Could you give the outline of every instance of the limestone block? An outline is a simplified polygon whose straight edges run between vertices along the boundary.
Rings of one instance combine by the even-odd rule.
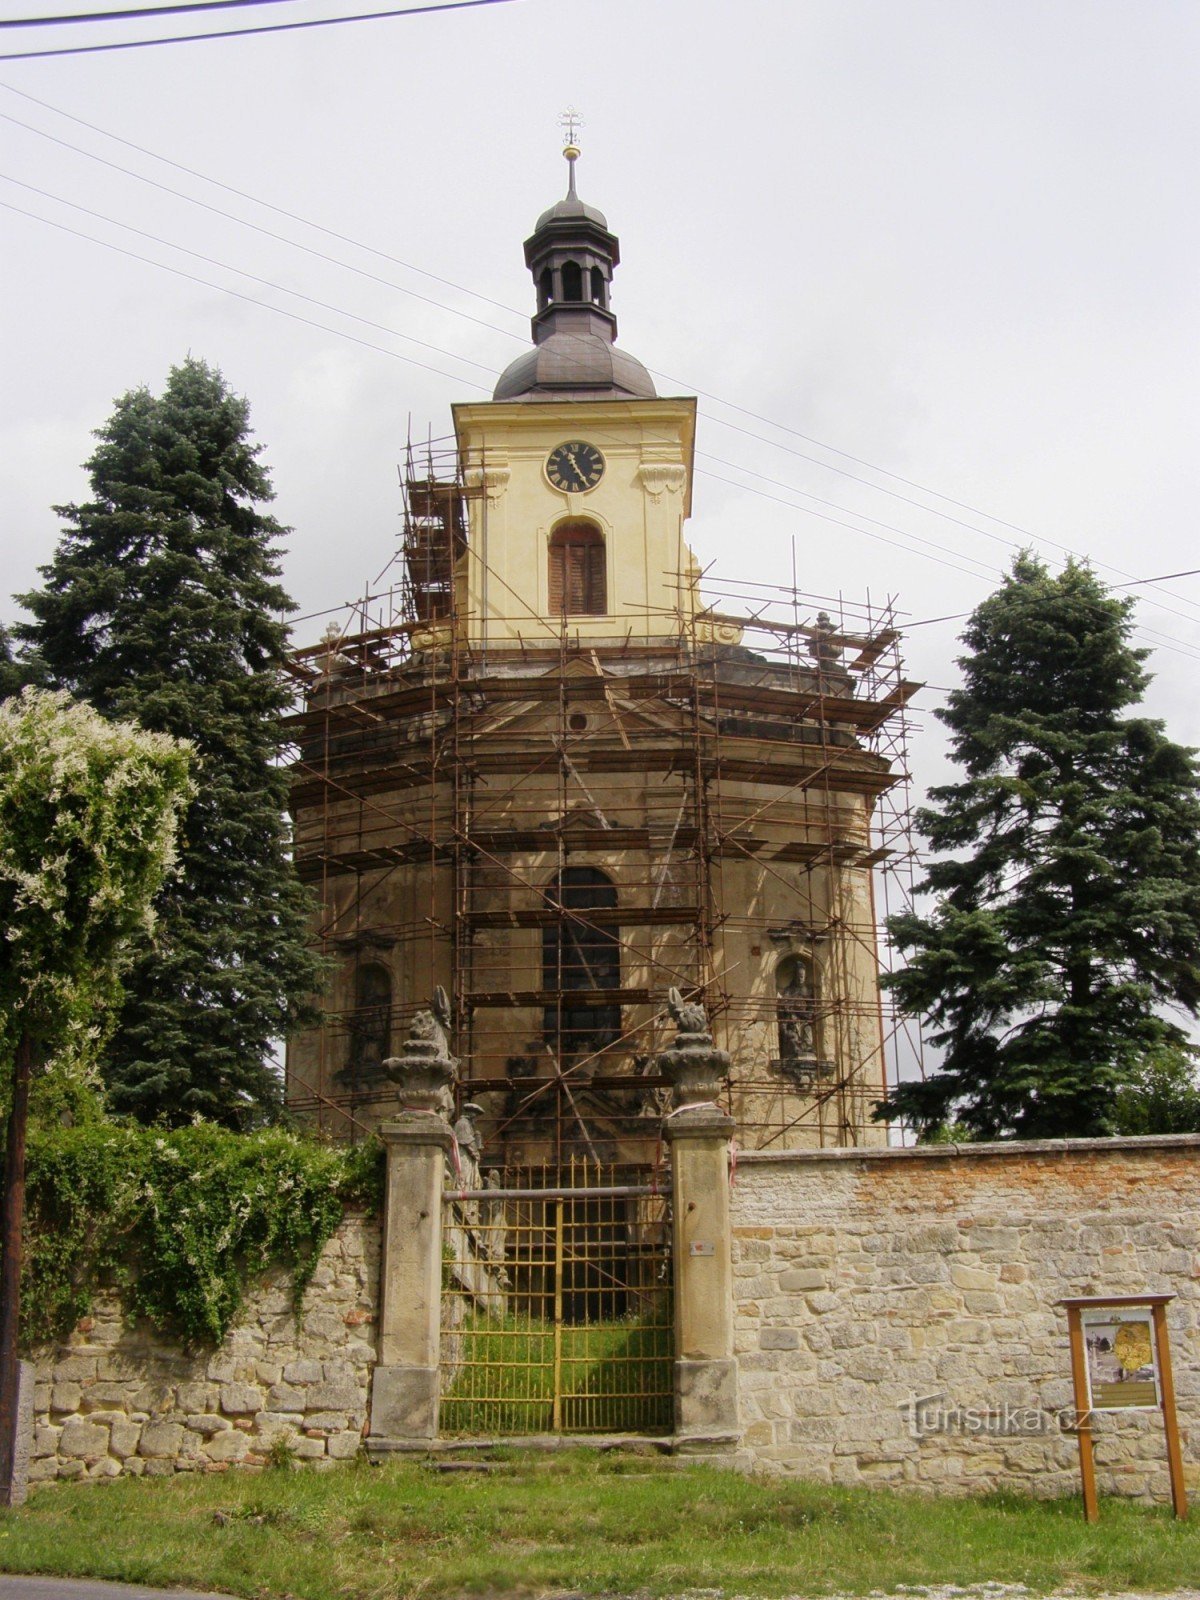
[[[91,1355],[70,1354],[56,1363],[53,1370],[53,1377],[56,1383],[64,1381],[95,1381],[97,1374],[98,1357]]]
[[[210,1438],[204,1446],[204,1453],[212,1461],[237,1461],[243,1459],[250,1451],[250,1440],[245,1433],[237,1429],[229,1429]]]
[[[180,1410],[189,1413],[206,1412],[216,1405],[219,1391],[216,1382],[192,1381],[180,1384],[177,1389],[176,1402]]]
[[[348,1414],[343,1411],[324,1411],[305,1414],[303,1425],[306,1431],[311,1430],[330,1432],[344,1431],[348,1425]]]
[[[311,1359],[300,1359],[288,1363],[284,1366],[282,1377],[285,1382],[291,1384],[309,1384],[321,1382],[325,1375],[322,1363]]]
[[[37,1425],[35,1429],[32,1454],[35,1459],[57,1454],[62,1428],[48,1424],[42,1423]]]
[[[759,1337],[760,1348],[764,1350],[792,1350],[799,1348],[800,1336],[796,1328],[768,1328],[761,1329]]]
[[[823,1271],[811,1269],[790,1269],[779,1273],[779,1289],[787,1293],[825,1289],[827,1284],[827,1275]]]
[[[277,1384],[281,1381],[283,1368],[280,1362],[260,1362],[256,1363],[256,1377],[259,1383],[269,1387]]]
[[[675,1419],[677,1433],[703,1433],[735,1430],[738,1426],[738,1363],[732,1358],[697,1360],[678,1359],[675,1363]]]
[[[123,1461],[137,1452],[142,1430],[141,1424],[124,1419],[114,1424],[110,1431],[110,1451],[113,1456]]]
[[[362,1444],[361,1434],[356,1430],[331,1433],[326,1443],[327,1455],[334,1460],[350,1460],[357,1456]]]
[[[438,1368],[400,1364],[379,1365],[374,1369],[371,1392],[371,1434],[376,1437],[400,1439],[432,1438],[436,1435],[439,1376]]]
[[[325,1439],[300,1436],[291,1441],[291,1448],[298,1459],[311,1460],[324,1457],[326,1452]]]
[[[297,1385],[285,1383],[277,1383],[269,1389],[267,1396],[267,1405],[269,1409],[280,1412],[291,1412],[300,1413],[305,1410],[307,1402],[307,1389]]]
[[[55,1382],[51,1387],[50,1411],[60,1413],[76,1413],[80,1408],[82,1390],[79,1382]]]
[[[202,1436],[207,1437],[229,1430],[232,1426],[227,1418],[211,1413],[190,1414],[186,1418],[186,1425],[189,1430]]]
[[[122,1470],[120,1461],[105,1457],[93,1465],[88,1472],[88,1477],[93,1479],[104,1478],[112,1478],[120,1475]]]
[[[30,1482],[40,1482],[51,1481],[60,1476],[59,1463],[55,1455],[31,1459],[28,1477]]]
[[[262,1391],[258,1386],[242,1381],[235,1381],[222,1384],[220,1392],[220,1404],[223,1411],[230,1415],[242,1415],[255,1413],[263,1409],[264,1396]]]
[[[110,1433],[109,1427],[71,1417],[64,1426],[59,1442],[59,1455],[66,1458],[77,1458],[84,1461],[94,1461],[108,1453]]]
[[[155,1458],[144,1461],[144,1475],[151,1477],[173,1475],[175,1471],[175,1463],[173,1458]]]
[[[304,1403],[307,1411],[349,1411],[361,1407],[363,1396],[358,1384],[349,1378],[341,1378],[312,1385],[307,1391]]]
[[[144,1426],[138,1448],[139,1455],[148,1458],[173,1458],[178,1455],[183,1438],[184,1430],[182,1425],[173,1423],[151,1422]]]
[[[130,1392],[128,1385],[109,1382],[98,1382],[84,1388],[81,1393],[79,1409],[84,1412],[103,1411],[117,1411],[122,1412],[126,1410]]]

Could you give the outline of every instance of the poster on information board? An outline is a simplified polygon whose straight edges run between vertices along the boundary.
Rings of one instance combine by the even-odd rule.
[[[1134,1409],[1154,1409],[1160,1405],[1160,1390],[1151,1309],[1147,1306],[1085,1310],[1082,1315],[1086,1354],[1086,1369],[1090,1409],[1098,1411],[1112,1411]]]

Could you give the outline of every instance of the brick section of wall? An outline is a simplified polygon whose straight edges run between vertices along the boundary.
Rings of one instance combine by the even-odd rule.
[[[37,1362],[32,1479],[165,1475],[178,1471],[226,1471],[231,1465],[260,1466],[275,1439],[286,1439],[297,1457],[319,1467],[357,1455],[366,1418],[369,1377],[374,1362],[380,1243],[379,1220],[349,1215],[325,1248],[297,1319],[286,1274],[269,1274],[252,1287],[238,1322],[219,1351],[189,1353],[169,1344],[145,1324],[128,1325],[115,1298],[104,1298],[65,1344],[42,1352]]]
[[[896,1483],[964,1493],[1008,1487],[1044,1496],[1078,1491],[1077,1445],[1058,1429],[1056,1414],[1072,1400],[1065,1314],[1054,1303],[1066,1295],[1172,1292],[1168,1315],[1188,1487],[1200,1486],[1189,1438],[1200,1443],[1200,1136],[903,1150],[748,1153],[738,1163],[732,1218],[741,1415],[749,1458],[763,1468],[842,1483]],[[1097,1419],[1096,1455],[1100,1492],[1163,1501],[1170,1497],[1160,1414],[1129,1412]],[[913,1431],[912,1402],[930,1396],[924,1425],[938,1406],[941,1431]]]

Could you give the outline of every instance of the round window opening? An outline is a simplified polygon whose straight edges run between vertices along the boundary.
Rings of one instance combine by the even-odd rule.
[[[578,732],[586,730],[588,726],[588,719],[586,715],[580,712],[570,713],[568,720],[568,726],[570,730]]]

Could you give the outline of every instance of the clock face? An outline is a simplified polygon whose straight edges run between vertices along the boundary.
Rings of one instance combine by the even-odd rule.
[[[556,489],[570,493],[582,493],[591,490],[601,481],[605,468],[604,457],[595,446],[585,441],[575,440],[562,443],[549,453],[546,464],[546,474],[549,481]]]

